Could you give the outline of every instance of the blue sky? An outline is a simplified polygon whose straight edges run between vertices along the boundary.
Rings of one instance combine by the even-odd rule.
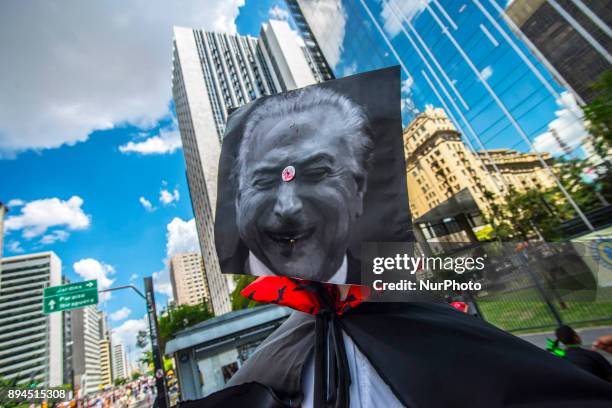
[[[84,4],[77,0],[65,0],[60,8],[49,2],[0,2],[0,44],[7,58],[0,67],[0,78],[4,79],[0,100],[0,201],[10,204],[5,241],[5,256],[52,250],[62,259],[64,274],[73,281],[97,277],[102,287],[133,283],[141,288],[143,276],[156,276],[157,303],[164,306],[170,292],[166,263],[169,254],[198,249],[185,174],[185,166],[171,101],[171,41],[173,24],[258,36],[260,25],[271,17],[287,18],[286,7],[281,0],[207,0],[205,8],[199,0],[183,1],[178,7],[171,2],[132,2]],[[472,7],[463,8],[445,0],[449,14],[468,29],[457,31],[458,40],[467,48],[472,48],[478,67],[488,73],[492,87],[499,90],[508,85],[508,77],[518,78],[512,92],[503,92],[504,101],[514,106],[532,139],[545,132],[552,121],[563,119],[563,110],[505,46],[492,48],[468,22],[478,17]],[[482,137],[492,136],[487,147],[514,146],[517,137],[500,118],[498,109],[487,102],[480,84],[437,35],[431,19],[417,9],[413,23],[434,50],[472,109],[465,115]],[[407,61],[410,78],[404,73],[405,121],[409,120],[409,98],[420,111],[430,104],[441,106],[420,72],[426,68],[397,28],[389,25],[378,2],[368,1],[391,41]],[[356,29],[342,26],[339,57],[334,71],[341,75],[397,63],[372,23],[353,20],[373,33],[375,40],[371,54],[354,48]],[[100,306],[106,311],[117,337],[132,348],[132,359],[138,355],[133,348],[135,331],[146,327],[144,302],[131,292],[115,293]],[[14,32],[20,32],[20,41],[14,41]],[[522,101],[536,101],[533,107]]]
[[[168,88],[148,97],[160,97],[154,104],[158,112],[147,119],[141,114],[126,118],[117,113],[100,111],[101,115],[113,117],[105,130],[94,130],[99,127],[97,119],[90,126],[93,130],[80,137],[70,137],[80,126],[67,126],[65,134],[50,134],[44,137],[38,135],[54,125],[61,130],[63,117],[52,117],[46,124],[43,120],[29,143],[20,135],[28,132],[27,124],[10,127],[9,118],[0,127],[0,201],[11,204],[7,222],[11,226],[6,230],[4,256],[52,250],[62,259],[64,275],[74,281],[94,277],[98,278],[100,286],[134,284],[142,289],[142,278],[164,271],[168,251],[197,250],[193,217],[185,175],[185,165],[174,120],[170,96],[170,55],[167,51],[167,64],[163,67],[161,87]],[[115,293],[99,306],[106,311],[118,337],[132,348],[132,359],[137,355],[129,338],[139,329],[144,328],[145,307],[140,298],[129,291]],[[269,18],[269,11],[278,1],[248,0],[244,6],[222,11],[235,23],[235,28],[239,33],[257,36],[261,23]],[[168,299],[167,279],[160,278],[162,293],[156,293],[158,305],[164,306]],[[31,99],[23,103],[54,103],[53,95],[40,102],[40,93],[33,89]],[[170,51],[172,34],[169,27],[175,22],[166,21],[165,49]],[[134,105],[131,95],[117,95],[116,104]],[[37,76],[53,76],[43,67],[45,62],[39,60],[40,68],[30,73]],[[194,20],[193,25],[211,29],[219,26],[216,22],[208,23],[204,17],[201,24]],[[119,85],[138,73],[125,70],[125,77],[118,77]],[[106,17],[113,18],[130,9],[122,9]],[[17,113],[27,118],[27,111]],[[98,41],[106,41],[102,36],[97,36]],[[110,49],[114,44],[103,43]],[[149,209],[142,205],[149,201]],[[46,108],[36,113],[43,115]],[[17,14],[27,12],[16,9]],[[234,30],[229,22],[229,32]]]

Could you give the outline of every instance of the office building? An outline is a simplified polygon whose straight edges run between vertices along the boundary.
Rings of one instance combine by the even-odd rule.
[[[128,375],[127,356],[123,347],[123,344],[119,343],[112,344],[112,363],[113,381],[121,378],[128,379]]]
[[[97,392],[101,384],[100,327],[100,313],[96,305],[91,305],[83,308],[71,310],[72,318],[72,332],[73,346],[72,350],[73,358],[74,386],[79,388],[80,395],[85,395]]]
[[[403,124],[407,125],[429,105],[442,107],[471,152],[495,149],[509,149],[534,154],[584,222],[584,214],[570,194],[560,183],[546,159],[546,154],[569,155],[563,146],[577,146],[585,136],[584,132],[566,132],[573,127],[582,128],[582,116],[568,105],[568,87],[564,88],[556,82],[549,68],[538,61],[524,45],[522,37],[516,35],[506,21],[503,7],[510,2],[479,0],[460,2],[452,0],[420,1],[385,0],[286,0],[290,13],[300,29],[311,33],[329,66],[337,77],[399,65],[402,77],[401,95]],[[553,0],[565,4],[571,1]]]
[[[113,385],[112,369],[111,348],[111,343],[109,337],[104,337],[99,340],[100,367],[100,382],[101,388],[105,388]]]
[[[513,189],[522,192],[532,189],[544,190],[553,186],[554,181],[543,167],[535,155],[530,153],[523,153],[510,149],[485,150],[475,153],[468,149],[462,140],[460,134],[446,115],[443,109],[428,107],[413,120],[404,130],[404,141],[407,171],[409,202],[417,236],[422,241],[441,238],[458,242],[470,242],[476,239],[471,229],[483,225],[482,215],[491,216],[491,200],[499,204],[503,202],[503,192]],[[545,159],[549,165],[553,165],[551,155],[544,155]],[[492,199],[487,193],[492,193],[496,196]]]
[[[110,335],[105,314],[101,311],[99,311],[100,317],[99,333],[100,337],[99,343],[100,363],[100,382],[102,389],[112,385],[113,385],[112,371],[111,344]]]
[[[3,258],[0,273],[0,378],[7,380],[15,380],[22,385],[35,383],[41,386],[60,386],[63,381],[63,331],[62,312],[53,313],[48,315],[43,314],[43,288],[61,284],[61,260],[52,252],[39,253]]]
[[[303,87],[317,82],[321,82],[321,77],[309,52],[305,45],[300,45],[301,38],[296,36],[289,26],[286,21],[271,20],[267,23],[262,25],[259,40],[262,46],[260,47],[267,66],[272,67],[276,78],[280,86],[280,92]]]
[[[286,22],[272,21],[262,28],[262,40],[246,36],[216,33],[195,29],[179,27],[174,27],[173,78],[173,94],[187,171],[187,177],[205,271],[206,284],[213,312],[217,315],[231,311],[227,278],[221,274],[214,244],[213,220],[216,206],[217,172],[221,141],[230,109],[252,101],[259,97],[315,82],[322,75],[318,72],[316,62],[308,49],[289,28]]]
[[[598,0],[583,0],[579,1],[563,0],[548,1],[544,0],[515,0],[510,2],[505,10],[511,24],[515,25],[517,34],[525,36],[525,41],[533,47],[534,51],[548,66],[555,75],[558,81],[563,84],[575,94],[577,100],[586,103],[592,101],[595,92],[589,87],[601,74],[612,68],[612,37],[610,37],[610,24],[612,24],[612,8],[609,2]]]
[[[202,257],[199,253],[182,253],[173,256],[170,261],[170,276],[174,300],[177,305],[187,304],[190,305],[197,305],[208,301],[208,290],[205,275],[204,265]]]

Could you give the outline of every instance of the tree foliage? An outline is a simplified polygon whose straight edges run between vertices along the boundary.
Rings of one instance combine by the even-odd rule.
[[[213,313],[209,310],[207,303],[203,303],[195,305],[189,305],[185,304],[177,306],[171,306],[166,309],[159,318],[159,338],[162,351],[165,349],[165,344],[176,335],[179,331],[203,321],[214,317]]]
[[[153,356],[151,351],[146,351],[141,355],[140,362],[145,364],[148,369],[148,374],[153,376],[154,372],[154,367]],[[174,366],[173,359],[163,356],[164,371],[172,370]]]
[[[559,230],[560,224],[571,217],[566,208],[560,193],[555,188],[544,191],[533,189],[525,192],[519,192],[511,189],[501,204],[495,201],[490,202],[493,215],[489,220],[495,231],[496,236],[502,240],[527,240],[541,235],[546,241],[554,241],[561,238]]]
[[[598,80],[593,83],[592,87],[595,91],[597,95],[591,102],[583,107],[585,117],[589,122],[588,128],[594,139],[594,147],[598,155],[605,159],[609,149],[612,148],[612,71],[608,70],[601,75]]]
[[[263,304],[249,299],[239,293],[257,278],[256,276],[246,275],[234,275],[234,279],[236,283],[236,287],[232,292],[230,296],[231,301],[232,305],[232,310],[239,310],[254,307]]]

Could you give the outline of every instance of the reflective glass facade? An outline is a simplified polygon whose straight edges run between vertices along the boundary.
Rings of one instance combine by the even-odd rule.
[[[559,85],[523,42],[515,35],[502,16],[507,0],[403,0],[287,0],[291,12],[306,21],[329,65],[337,77],[399,64],[402,68],[403,82],[403,113],[405,125],[429,105],[443,108],[459,130],[476,149],[508,148],[523,151],[536,151],[579,156],[584,154],[578,146],[586,134],[579,118],[581,113],[572,95]]]
[[[562,32],[568,41],[554,40],[560,45],[578,49],[586,41],[592,49],[579,55],[591,56],[593,60],[581,65],[598,68],[575,73],[583,89],[596,79],[594,75],[612,63],[608,13],[598,16],[588,1],[545,0],[285,0],[302,35],[314,39],[312,52],[320,51],[336,78],[399,64],[402,72],[402,111],[404,126],[408,127],[415,119],[430,116],[434,108],[441,108],[459,134],[468,149],[479,160],[478,169],[468,170],[473,176],[476,187],[468,190],[475,200],[491,191],[475,173],[480,170],[494,185],[497,198],[512,190],[525,191],[529,185],[545,179],[547,188],[557,185],[587,228],[594,229],[559,179],[565,176],[554,171],[555,159],[589,159],[593,163],[602,160],[593,154],[592,138],[587,134],[580,105],[584,100],[578,92],[575,78],[564,78],[558,52],[539,49],[554,32]],[[438,199],[430,198],[436,206],[453,197],[462,186],[450,184],[465,176],[450,173],[449,167],[441,167],[445,177],[435,182],[446,192]],[[417,194],[426,193],[428,184],[423,180],[408,175],[408,184],[420,184]],[[546,11],[549,17],[539,25],[534,23]],[[416,209],[411,207],[416,223],[420,222]],[[516,158],[510,167],[506,166],[509,157]],[[404,133],[405,143],[414,136]],[[454,161],[456,154],[449,150],[448,154]],[[529,22],[529,32],[520,31],[526,29],[525,21]],[[551,18],[551,7],[557,15]]]

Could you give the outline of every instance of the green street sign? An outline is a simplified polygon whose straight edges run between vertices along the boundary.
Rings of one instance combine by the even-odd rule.
[[[64,285],[54,286],[48,287],[44,289],[44,297],[48,297],[57,295],[96,289],[97,292],[97,280],[88,280]]]
[[[48,314],[65,310],[80,308],[98,303],[98,289],[96,280],[91,280],[65,285],[49,287],[44,289],[43,308],[43,313]]]

